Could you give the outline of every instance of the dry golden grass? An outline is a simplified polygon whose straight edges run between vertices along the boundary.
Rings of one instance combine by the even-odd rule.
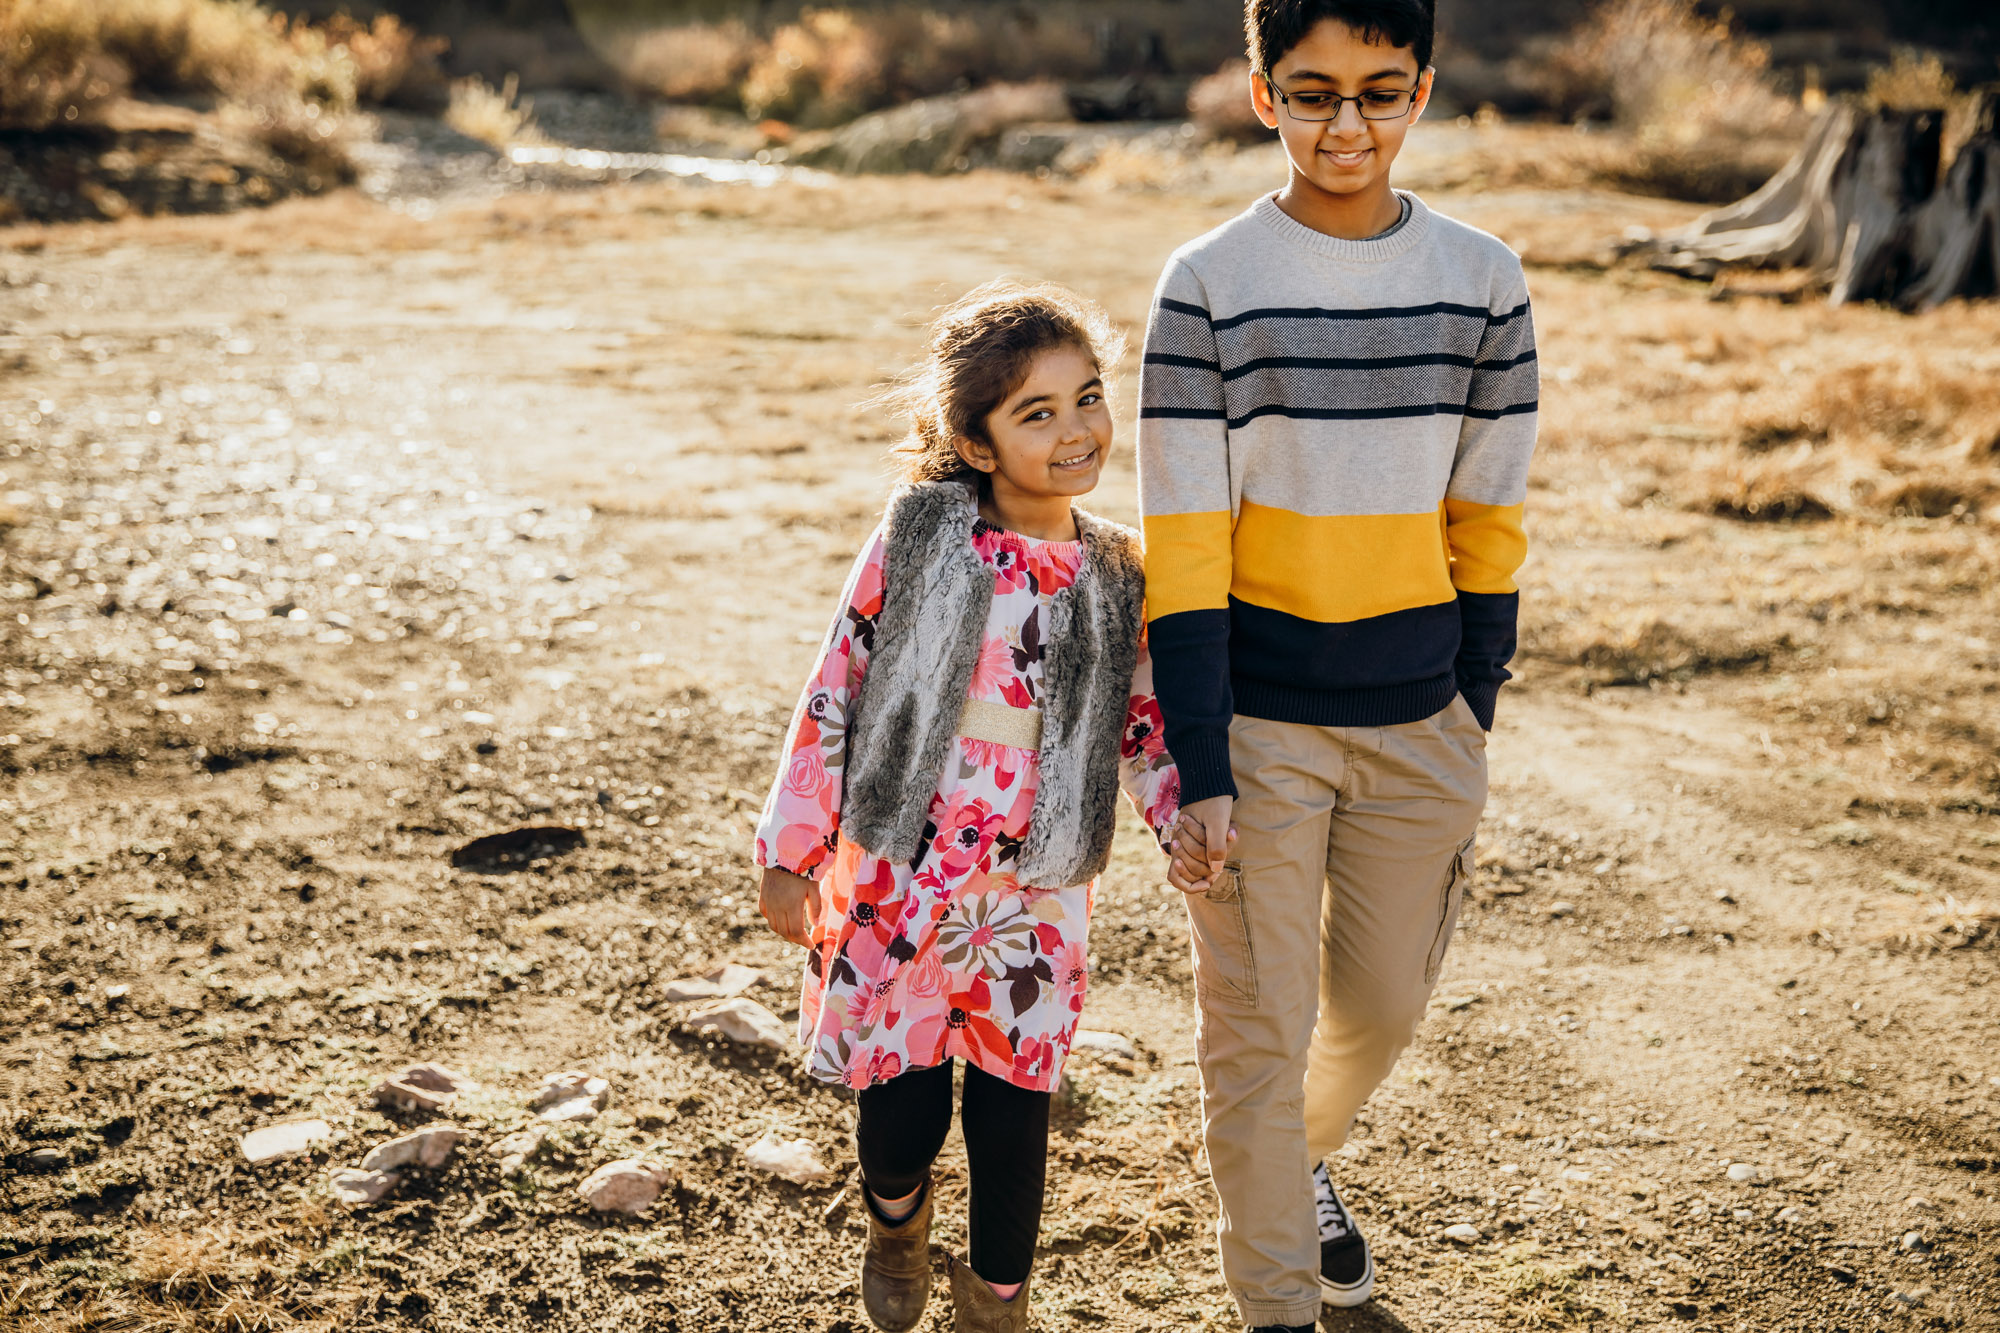
[[[454,130],[503,150],[514,144],[531,142],[538,138],[532,115],[532,103],[518,97],[518,79],[510,73],[498,91],[476,77],[456,81],[451,86],[449,103],[444,119]]]
[[[1187,105],[1189,117],[1207,136],[1218,139],[1252,142],[1264,140],[1274,133],[1257,119],[1249,92],[1250,66],[1246,58],[1227,62],[1215,72],[1197,81],[1189,91]]]

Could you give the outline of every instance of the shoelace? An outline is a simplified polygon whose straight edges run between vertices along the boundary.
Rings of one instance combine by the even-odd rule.
[[[1352,1227],[1345,1210],[1333,1188],[1327,1168],[1322,1164],[1313,1170],[1317,1222],[1320,1238],[1324,1242],[1340,1240],[1350,1234]]]

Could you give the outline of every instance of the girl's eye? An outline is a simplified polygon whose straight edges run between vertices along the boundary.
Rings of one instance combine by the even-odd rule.
[[[1024,418],[1024,422],[1031,423],[1051,418],[1053,414],[1047,409],[1037,409]]]
[[[1098,393],[1093,392],[1084,394],[1078,401],[1080,406],[1092,406],[1102,402],[1102,395]]]

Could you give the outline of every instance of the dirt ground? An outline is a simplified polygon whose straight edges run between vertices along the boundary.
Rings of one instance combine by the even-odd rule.
[[[892,421],[855,404],[911,354],[930,308],[999,272],[1076,284],[1136,331],[1164,255],[1242,206],[1254,186],[1163,191],[982,176],[757,189],[654,185],[505,200],[412,220],[349,193],[232,217],[0,232],[0,994],[0,1328],[859,1329],[849,1100],[778,1056],[698,1039],[659,986],[728,959],[773,969],[761,1000],[794,1013],[797,957],[756,918],[747,843],[787,714],[851,555],[881,506]],[[1544,439],[1532,492],[1520,678],[1502,693],[1478,881],[1426,1027],[1334,1166],[1379,1254],[1378,1299],[1328,1329],[2000,1329],[2000,463],[2000,307],[1955,307],[1918,319],[1603,266],[1603,241],[1692,210],[1612,195],[1483,187],[1477,155],[1435,175],[1427,197],[1525,250],[1544,352]],[[1134,825],[1102,886],[1085,1023],[1129,1036],[1137,1057],[1079,1056],[1060,1107],[1036,1301],[1044,1330],[1231,1329],[1200,1145],[1185,916]],[[423,1118],[368,1106],[371,1082],[411,1059],[439,1059],[480,1081],[449,1114],[471,1134],[449,1163],[356,1213],[330,1203],[325,1174]],[[487,1149],[523,1123],[542,1075],[568,1068],[610,1080],[609,1111],[557,1133],[511,1175]],[[642,1217],[592,1215],[573,1188],[595,1165],[644,1150],[677,1178]],[[583,829],[581,848],[489,874],[451,864],[466,840],[528,823]],[[772,1128],[814,1141],[835,1179],[799,1188],[746,1166],[740,1151]],[[241,1133],[314,1115],[334,1132],[308,1156],[252,1168]],[[949,1148],[938,1245],[962,1246],[963,1155]],[[1105,513],[1135,516],[1129,451],[1098,494]]]

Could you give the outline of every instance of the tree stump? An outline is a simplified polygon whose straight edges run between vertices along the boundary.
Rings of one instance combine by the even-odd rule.
[[[2000,288],[2000,91],[1989,88],[1975,100],[1971,133],[1941,177],[1943,110],[1865,110],[1847,103],[1830,106],[1815,122],[1799,152],[1764,186],[1738,203],[1707,213],[1683,230],[1638,239],[1624,248],[1663,269],[1710,279],[1727,267],[1804,268],[1835,305],[1857,300],[1880,300],[1918,311],[1952,298],[1990,296]]]

